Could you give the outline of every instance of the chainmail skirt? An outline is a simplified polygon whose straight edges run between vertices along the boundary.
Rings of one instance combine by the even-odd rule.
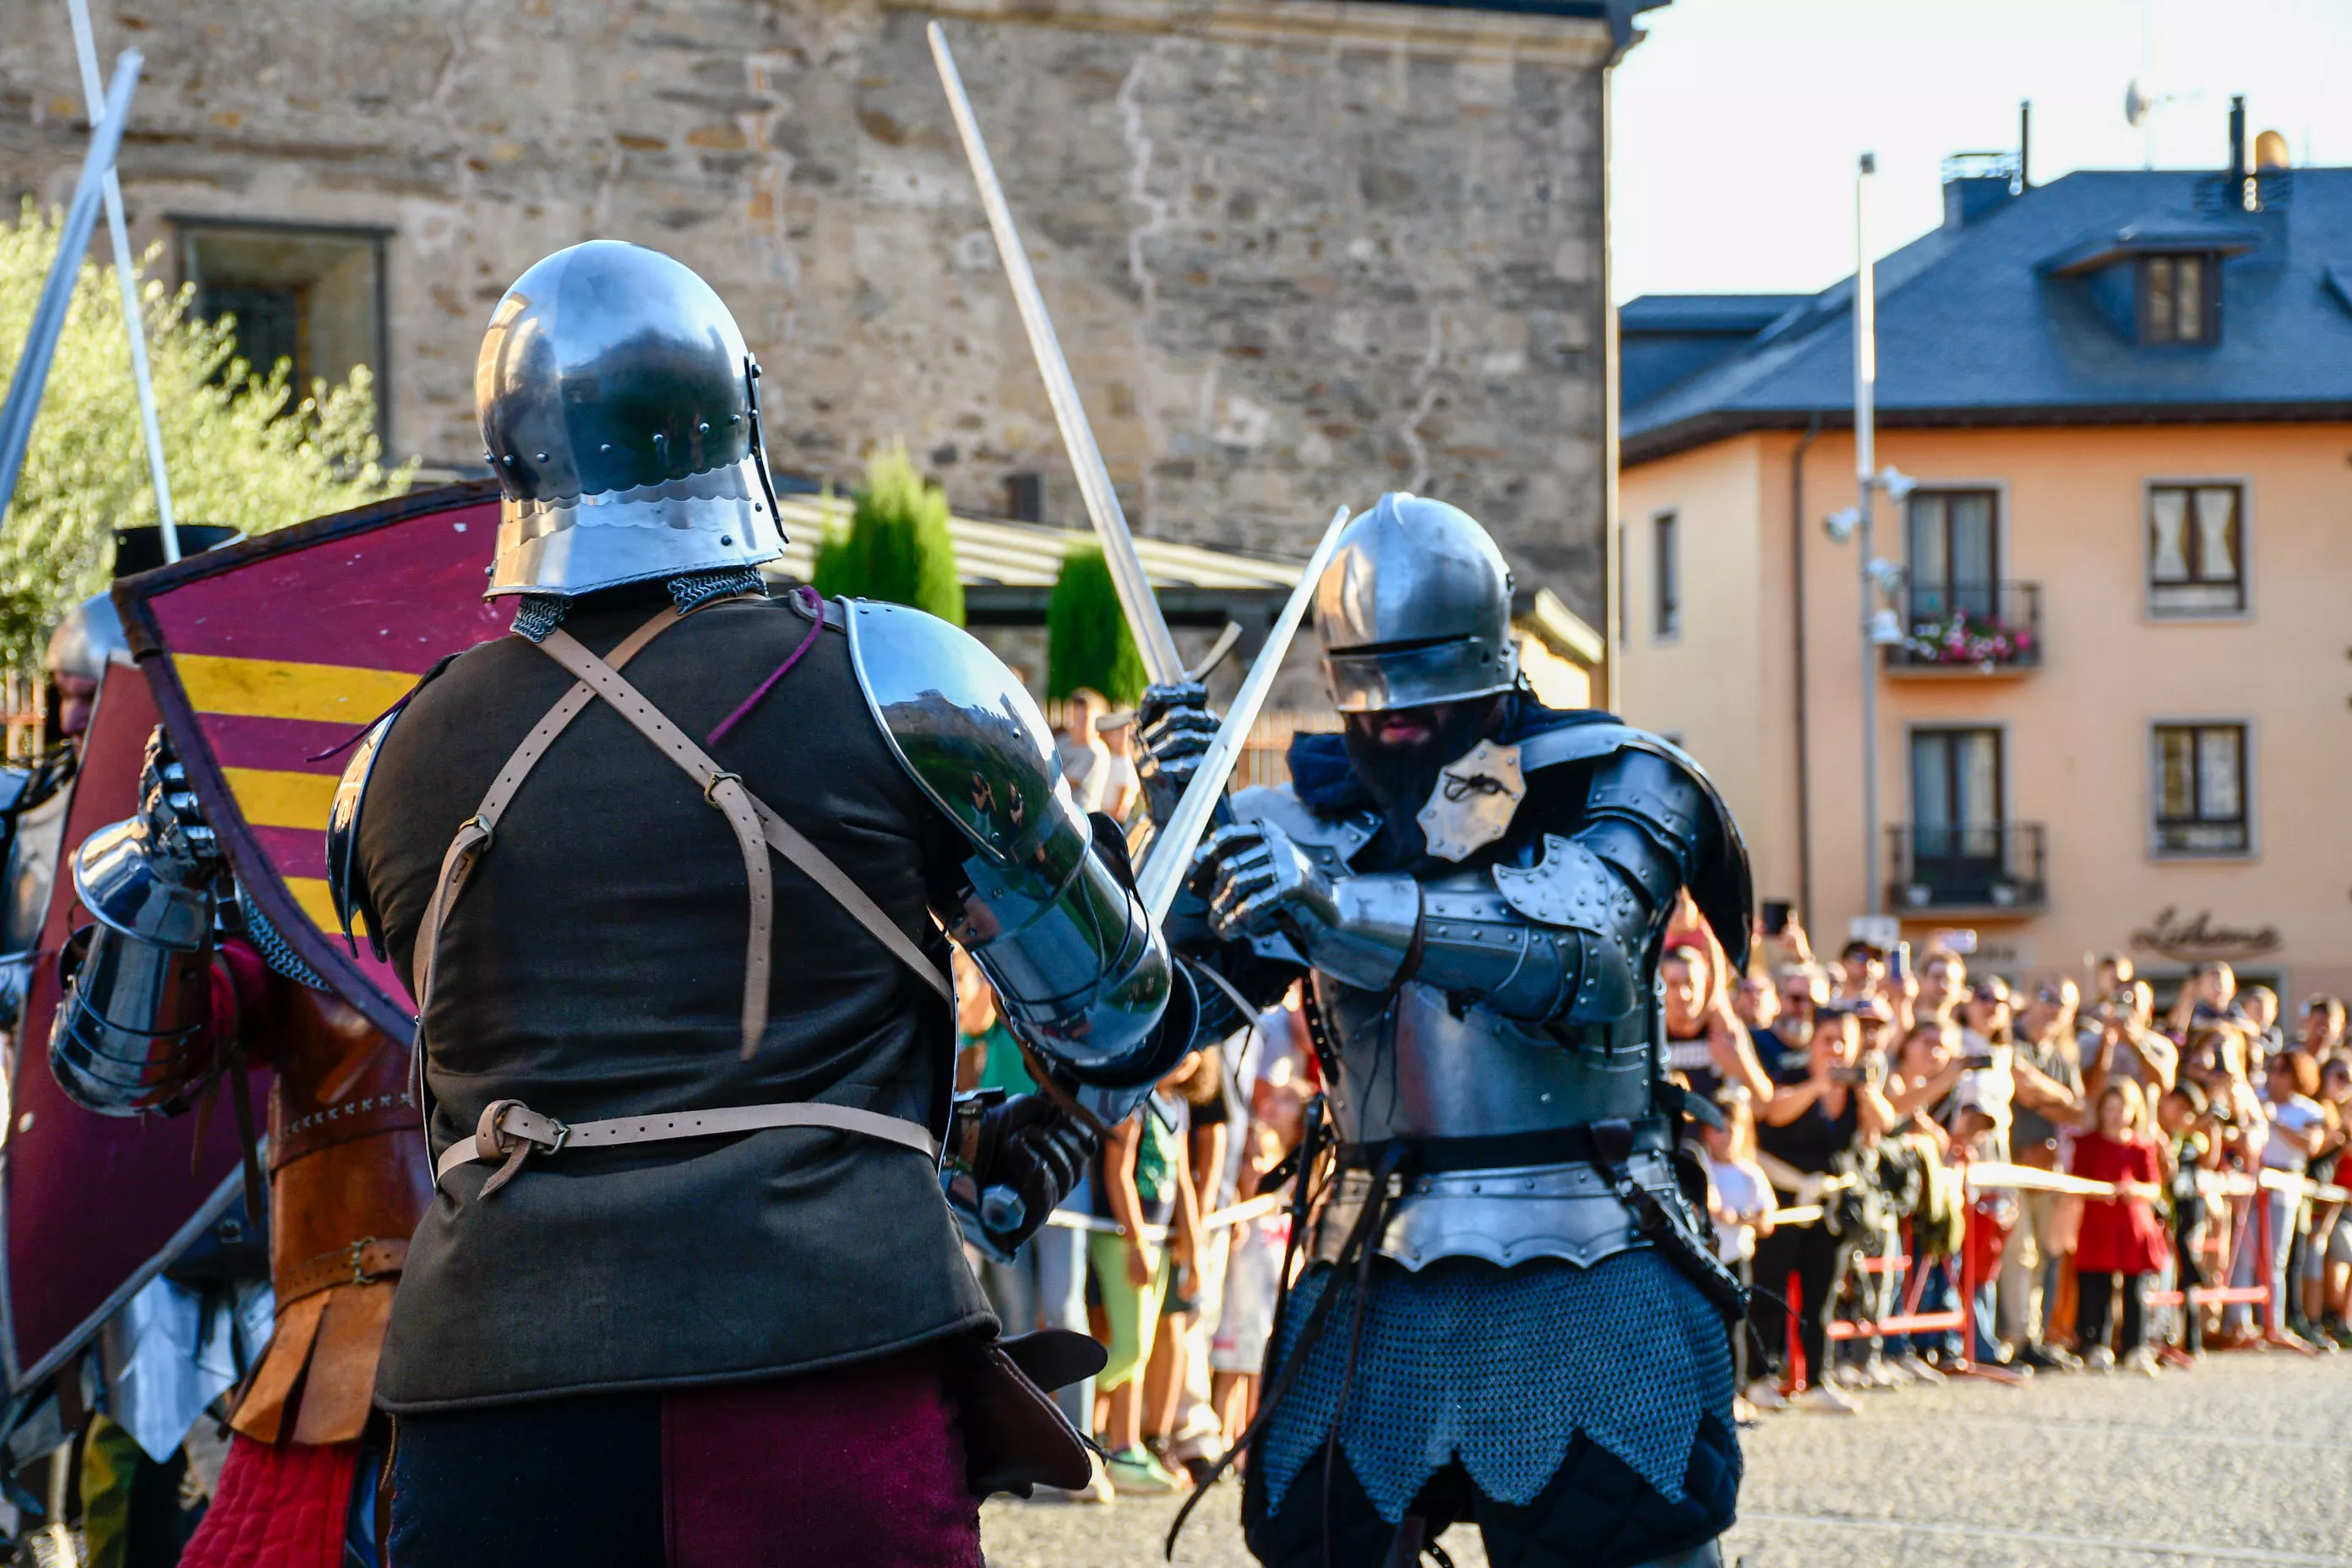
[[[1481,1492],[1505,1504],[1529,1504],[1560,1468],[1578,1432],[1622,1461],[1668,1501],[1679,1502],[1701,1417],[1711,1413],[1730,1431],[1733,1372],[1723,1318],[1650,1247],[1616,1253],[1588,1268],[1549,1258],[1505,1269],[1475,1258],[1443,1259],[1415,1273],[1381,1258],[1375,1260],[1352,1381],[1345,1380],[1351,1302],[1339,1300],[1257,1447],[1269,1512],[1276,1512],[1301,1468],[1328,1436],[1346,1392],[1338,1444],[1374,1507],[1393,1524],[1436,1472],[1458,1458]],[[1335,1271],[1312,1268],[1293,1289],[1269,1371],[1282,1366]]]

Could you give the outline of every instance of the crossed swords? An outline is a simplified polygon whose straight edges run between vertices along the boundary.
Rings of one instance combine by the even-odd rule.
[[[1084,410],[944,32],[936,20],[927,26],[928,39],[952,115],[1084,502],[1150,678],[1156,685],[1198,679],[1185,668],[1156,598]],[[1243,748],[1350,513],[1343,504],[1335,513],[1169,821],[1150,845],[1138,877],[1138,894],[1155,924],[1165,918],[1195,850],[1209,826]]]

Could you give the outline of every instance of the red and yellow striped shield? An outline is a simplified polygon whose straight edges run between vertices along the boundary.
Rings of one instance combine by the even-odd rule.
[[[391,968],[344,942],[329,898],[323,846],[330,804],[351,743],[443,657],[504,633],[508,614],[480,598],[498,520],[497,487],[488,481],[431,490],[206,553],[127,581],[116,590],[130,639],[240,881],[300,958],[389,1034],[409,1037],[414,1006]]]

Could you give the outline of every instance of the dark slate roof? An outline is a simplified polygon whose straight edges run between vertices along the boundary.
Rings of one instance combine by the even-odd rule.
[[[1620,306],[1619,321],[1622,334],[1735,331],[1751,335],[1813,296],[1805,294],[1706,294],[1643,296]]]
[[[2226,178],[2213,172],[2080,172],[2032,189],[1961,226],[1937,228],[1877,264],[1878,417],[1886,426],[2139,421],[2352,418],[2352,169],[2304,169],[2262,176],[2264,211],[2250,214],[2229,207]],[[1762,314],[1775,296],[1654,297],[1627,303],[1619,316],[1630,374],[1648,345],[1651,368],[1704,333],[1713,353],[1687,354],[1691,372],[1661,387],[1650,367],[1626,380],[1622,430],[1623,460],[1639,463],[1745,429],[1850,424],[1852,405],[1851,277],[1814,296],[1798,297],[1729,353],[1718,352],[1737,319]],[[2133,339],[2119,268],[2147,249],[2202,249],[2221,258],[2221,335],[2210,347],[2141,347]]]

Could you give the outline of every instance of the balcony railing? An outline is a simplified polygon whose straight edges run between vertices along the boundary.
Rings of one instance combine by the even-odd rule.
[[[1895,910],[2003,912],[2031,912],[2047,907],[2043,824],[2005,823],[1906,826],[1890,828],[1892,857],[1889,906]]]
[[[1913,584],[1906,588],[1903,621],[1906,639],[1886,648],[1889,669],[1905,673],[2006,674],[2037,668],[2042,658],[2040,584],[2022,582],[1993,584]]]

